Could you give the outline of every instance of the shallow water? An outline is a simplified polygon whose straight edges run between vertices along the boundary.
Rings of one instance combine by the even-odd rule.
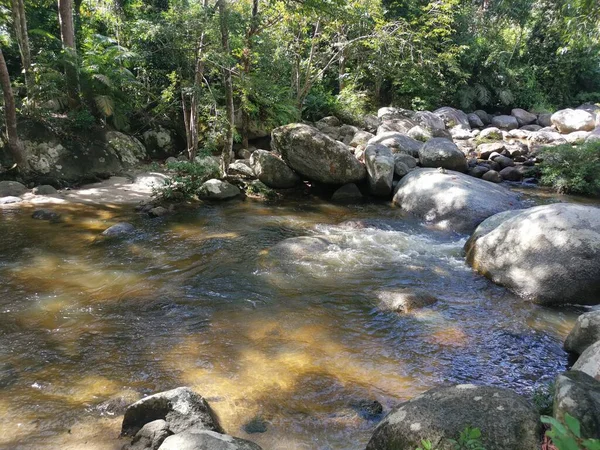
[[[0,391],[0,448],[65,448],[81,422],[96,430],[72,448],[120,448],[118,406],[142,395],[188,384],[209,399],[228,433],[249,439],[268,449],[363,449],[378,419],[361,415],[352,405],[361,400],[378,400],[386,412],[401,401],[439,384],[471,382],[510,387],[526,395],[564,369],[568,360],[561,345],[572,324],[577,311],[557,311],[527,303],[471,271],[461,253],[466,236],[441,233],[401,217],[399,210],[381,204],[346,208],[307,199],[304,203],[268,205],[247,200],[185,211],[165,219],[145,219],[130,212],[131,207],[101,209],[82,205],[58,207],[66,219],[60,223],[33,221],[30,209],[2,210],[0,225]],[[403,316],[379,308],[381,294],[403,288],[420,288],[440,299],[435,305]],[[326,248],[290,259],[270,249],[284,239],[299,236],[321,236],[331,242]],[[108,226],[127,218],[139,228],[137,233],[125,239],[101,240],[98,234]],[[268,426],[265,433],[247,434],[243,427],[254,418]]]

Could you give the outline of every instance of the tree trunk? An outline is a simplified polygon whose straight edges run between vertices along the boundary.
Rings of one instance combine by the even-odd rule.
[[[23,147],[18,137],[17,130],[17,124],[16,109],[8,70],[1,48],[0,49],[0,83],[3,91],[5,112],[5,119],[8,138],[8,146],[14,161],[22,171],[26,171],[28,166]]]
[[[11,0],[11,5],[14,31],[20,52],[24,75],[27,94],[28,96],[31,86],[31,82],[30,78],[31,72],[31,59],[26,17],[24,4],[24,0]]]
[[[58,4],[59,20],[63,49],[68,53],[72,60],[67,65],[65,70],[67,78],[69,94],[72,102],[79,104],[79,85],[77,57],[77,52],[75,42],[75,34],[73,16],[73,7],[72,0],[58,0]]]
[[[223,53],[227,59],[223,67],[223,80],[226,96],[226,105],[227,125],[226,136],[222,152],[222,173],[224,177],[227,173],[227,169],[231,160],[231,155],[233,147],[234,111],[232,73],[231,65],[229,60],[230,54],[228,16],[228,9],[226,4],[226,0],[218,0],[218,5],[220,20],[220,27]]]
[[[253,0],[253,6],[250,27],[246,35],[246,48],[244,49],[242,58],[243,74],[247,81],[251,71],[253,40],[254,37],[258,31],[259,0]],[[249,147],[249,133],[250,117],[246,107],[242,104],[242,142],[243,148],[248,149]]]

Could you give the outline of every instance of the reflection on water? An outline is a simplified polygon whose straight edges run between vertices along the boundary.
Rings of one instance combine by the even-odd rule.
[[[30,219],[30,210],[2,211],[0,270],[0,386],[0,448],[118,449],[119,407],[145,394],[188,384],[210,400],[228,433],[251,439],[268,449],[363,449],[376,422],[360,414],[352,406],[363,400],[378,400],[386,412],[397,403],[441,383],[481,382],[510,387],[526,394],[564,368],[567,359],[560,346],[576,314],[546,309],[524,302],[472,272],[465,264],[461,251],[466,236],[442,234],[401,218],[397,209],[376,205],[348,208],[316,203],[270,206],[246,200],[181,213],[162,221],[133,216],[128,210],[60,206],[64,221],[54,224]],[[439,300],[432,306],[403,315],[379,309],[378,293],[412,288],[424,290]],[[326,243],[290,257],[272,248],[285,239],[298,236],[318,236]],[[139,232],[123,240],[100,240],[100,230],[121,220],[133,220]],[[247,435],[243,428],[251,419],[267,425],[266,433]]]

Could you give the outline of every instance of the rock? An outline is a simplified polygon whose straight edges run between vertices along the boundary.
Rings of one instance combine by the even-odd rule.
[[[44,196],[49,195],[54,195],[58,193],[58,192],[53,186],[49,185],[42,185],[35,187],[32,191],[33,194],[36,195]]]
[[[152,159],[162,159],[170,157],[176,154],[176,146],[175,137],[171,131],[161,126],[145,131],[142,135],[142,139],[148,154]]]
[[[350,140],[349,146],[355,148],[362,145],[366,146],[369,140],[373,138],[374,136],[372,133],[364,131],[358,131],[354,136],[351,141]]]
[[[581,428],[581,433],[582,437],[600,439],[600,382],[584,373],[576,371],[568,371],[558,376],[555,383],[554,408],[554,417],[563,422],[567,413],[579,420]]]
[[[135,231],[135,227],[131,224],[126,222],[120,222],[106,229],[102,234],[103,236],[107,236],[111,237],[115,236],[119,236],[133,233]]]
[[[577,131],[564,135],[564,139],[568,142],[566,143],[575,144],[581,144],[585,142],[591,133],[588,131]]]
[[[330,127],[339,127],[343,124],[342,123],[337,117],[333,116],[328,116],[321,119],[315,123],[316,128],[321,129],[321,128]]]
[[[364,399],[360,400],[353,400],[349,402],[349,406],[358,413],[360,417],[366,420],[371,420],[380,418],[383,413],[383,407],[381,403],[376,400],[371,400]]]
[[[367,171],[370,190],[373,195],[385,197],[390,195],[392,191],[392,185],[395,167],[395,161],[391,151],[388,147],[380,144],[369,144],[365,150],[365,163]]]
[[[394,173],[397,177],[401,178],[408,174],[411,170],[406,163],[401,160],[399,160],[395,159],[395,162]]]
[[[532,132],[528,139],[531,144],[554,144],[558,145],[567,143],[563,136],[556,132],[552,132],[540,130],[536,132]]]
[[[494,215],[489,217],[482,222],[475,230],[471,235],[467,241],[464,247],[466,249],[471,248],[480,237],[484,236],[506,220],[515,216],[519,214],[525,210],[523,209],[517,209],[513,210],[508,210]]]
[[[411,156],[403,153],[397,153],[393,155],[396,162],[397,163],[401,163],[405,165],[409,170],[416,168],[418,160]]]
[[[586,142],[599,141],[600,139],[600,127],[598,127],[593,131],[592,131],[588,137],[587,136]]]
[[[401,109],[403,108],[387,107],[383,107],[378,110],[377,116],[381,122],[388,120],[392,120],[406,118],[414,118],[414,112],[409,110]]]
[[[345,124],[340,127],[339,132],[339,140],[345,144],[345,145],[349,145],[352,141],[355,135],[360,131],[357,127],[350,125]]]
[[[389,132],[395,132],[405,134],[412,128],[417,125],[416,121],[408,118],[400,118],[402,119],[386,120],[382,121],[381,125],[377,128],[377,135]]]
[[[414,157],[418,157],[419,151],[422,147],[423,143],[397,132],[390,132],[381,134],[369,140],[368,144],[380,144],[389,147],[393,153],[404,153]]]
[[[537,120],[537,115],[531,113],[525,110],[518,108],[511,110],[511,115],[515,117],[517,120],[519,127],[521,127],[535,123]]]
[[[432,133],[422,127],[418,125],[409,130],[407,134],[410,138],[423,142],[427,141],[433,137]]]
[[[324,134],[331,138],[331,139],[342,142],[341,133],[341,129],[338,127],[322,126],[320,129],[315,123],[315,127]]]
[[[502,181],[502,177],[497,170],[490,170],[483,174],[481,178],[486,181],[494,183],[501,183]]]
[[[379,119],[377,116],[373,115],[364,115],[366,116],[362,117],[361,123],[361,127],[365,130],[370,133],[375,133],[379,125]]]
[[[541,426],[537,412],[529,405],[527,401],[512,391],[507,389],[467,384],[433,389],[397,407],[377,426],[365,450],[413,450],[421,445],[421,440],[430,440],[436,449],[450,450],[455,448],[448,440],[458,438],[460,434],[467,426],[480,429],[482,444],[488,450],[538,450],[541,438]]]
[[[53,221],[57,221],[61,218],[61,214],[51,210],[45,209],[39,209],[34,211],[31,217],[34,219],[39,220]]]
[[[422,146],[418,153],[420,162],[423,167],[431,167],[435,168],[439,167],[460,172],[466,172],[468,167],[466,159],[464,155],[452,141],[442,138],[433,138]]]
[[[229,165],[227,172],[232,175],[237,175],[245,177],[254,178],[256,177],[254,170],[251,166],[251,162],[244,160],[235,161]]]
[[[510,138],[524,140],[528,138],[530,136],[531,132],[526,130],[520,129],[513,129],[508,132],[507,136]]]
[[[235,156],[238,160],[249,160],[251,156],[254,149],[252,150],[241,147],[234,150]]]
[[[490,170],[487,166],[478,165],[474,167],[470,169],[469,168],[468,174],[476,178],[482,178],[482,176]]]
[[[277,198],[278,196],[277,192],[269,187],[265,184],[259,180],[253,180],[246,184],[246,191],[247,195],[265,200],[272,200]]]
[[[18,182],[14,181],[0,181],[0,197],[18,197],[22,195],[29,190],[22,184]]]
[[[491,185],[484,181],[456,172],[442,173],[435,169],[416,169],[400,180],[393,202],[407,212],[434,224],[438,228],[454,230],[460,232],[470,233],[486,218],[500,212],[521,207],[521,203],[516,195],[504,187]]]
[[[481,119],[477,114],[473,113],[467,115],[469,123],[472,129],[473,128],[483,128],[485,125]]]
[[[600,339],[585,349],[571,369],[585,373],[600,382]]]
[[[176,158],[177,157],[171,156],[167,158],[166,157],[165,164],[167,165],[172,164],[174,164],[180,161]]]
[[[443,107],[432,112],[443,120],[447,129],[451,129],[457,127],[464,128],[462,129],[470,130],[469,120],[467,114],[460,110],[450,107]]]
[[[600,299],[600,208],[574,204],[551,204],[527,209],[519,214],[504,221],[473,244],[465,248],[468,262],[473,268],[500,285],[506,286],[522,296],[544,305],[587,304],[597,304]]]
[[[165,216],[169,214],[170,212],[166,208],[159,206],[155,207],[148,210],[148,215],[151,217],[156,218]]]
[[[552,115],[553,114],[548,113],[538,114],[537,124],[542,127],[549,127],[553,124],[551,119]]]
[[[510,130],[518,128],[519,124],[516,118],[512,116],[506,115],[500,115],[492,118],[491,124],[495,127],[502,130]]]
[[[483,122],[484,126],[488,125],[491,123],[491,119],[489,115],[485,111],[481,110],[477,110],[473,112],[473,114],[477,115],[482,122]]]
[[[263,450],[256,444],[246,440],[210,431],[192,429],[182,433],[176,434],[167,438],[160,447],[159,450]]]
[[[529,124],[531,125],[526,125],[521,127],[520,129],[523,130],[531,132],[539,131],[539,130],[543,128],[539,125],[535,124]]]
[[[159,419],[145,424],[137,433],[134,437],[130,445],[126,445],[122,450],[157,450],[168,436],[172,435],[172,433],[169,429],[167,422],[165,420]]]
[[[8,205],[13,204],[20,203],[23,201],[20,197],[10,196],[3,196],[5,197],[0,197],[0,205]]]
[[[245,424],[244,423],[243,429],[246,433],[250,434],[259,433],[263,433],[267,431],[268,427],[268,422],[264,418],[260,416],[256,416]]]
[[[501,154],[505,149],[505,144],[501,142],[497,142],[495,143],[491,143],[481,144],[477,146],[477,152],[480,158],[486,160],[484,159],[489,159],[491,155],[495,152]]]
[[[109,151],[112,151],[120,160],[124,167],[134,166],[143,160],[147,158],[146,147],[136,138],[117,131],[106,131],[106,140]]]
[[[187,387],[180,387],[172,390],[155,394],[142,399],[128,407],[124,416],[121,432],[121,436],[135,436],[142,427],[148,423],[160,419],[165,420],[170,431],[176,434],[194,426],[207,430],[219,432],[223,431],[213,412],[205,399]]]
[[[380,291],[376,294],[380,302],[380,309],[387,310],[407,314],[414,310],[423,308],[435,304],[438,300],[438,299],[421,290],[415,289],[398,289],[400,290],[388,291]]]
[[[357,203],[363,201],[363,195],[355,184],[351,183],[343,186],[335,191],[331,199],[333,202],[346,204],[351,203]]]
[[[493,161],[499,164],[502,169],[509,167],[514,167],[515,165],[514,161],[510,158],[506,156],[500,155],[495,156],[497,157],[490,157]]]
[[[594,115],[584,110],[569,109],[566,109],[555,112],[551,117],[552,124],[557,128],[560,133],[565,134],[577,131],[592,131],[596,126]]]
[[[465,129],[461,127],[455,127],[450,130],[450,132],[451,138],[455,140],[467,140],[471,138],[472,134],[470,129]]]
[[[486,140],[501,140],[503,139],[503,135],[501,130],[495,127],[490,127],[482,130],[478,136],[479,141]]]
[[[516,182],[521,181],[523,177],[520,171],[515,167],[509,167],[511,166],[503,168],[499,173],[503,180]]]
[[[366,177],[366,168],[354,156],[348,147],[341,143],[333,140],[312,127],[301,124],[292,124],[272,130],[272,147],[282,156],[284,161],[295,171],[309,180],[320,182],[326,184],[345,184],[360,181]]]
[[[565,350],[572,353],[580,354],[591,345],[600,340],[600,310],[599,310],[586,313],[579,316],[575,325],[566,339],[564,345]]]
[[[259,180],[269,187],[276,189],[292,188],[302,181],[298,176],[282,159],[270,152],[263,150],[257,150],[251,155],[250,164]]]
[[[420,126],[425,132],[433,137],[444,137],[449,138],[449,136],[444,120],[437,114],[427,111],[421,111],[416,113],[414,119],[418,122],[418,126]]]
[[[202,184],[198,190],[198,197],[202,199],[217,200],[227,200],[239,196],[241,192],[238,187],[226,181],[215,179],[211,179]]]

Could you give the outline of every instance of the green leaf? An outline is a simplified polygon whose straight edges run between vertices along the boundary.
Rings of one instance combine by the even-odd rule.
[[[580,426],[580,422],[575,418],[574,417],[567,413],[565,415],[565,422],[569,429],[575,436],[575,437],[580,438],[581,436]]]

